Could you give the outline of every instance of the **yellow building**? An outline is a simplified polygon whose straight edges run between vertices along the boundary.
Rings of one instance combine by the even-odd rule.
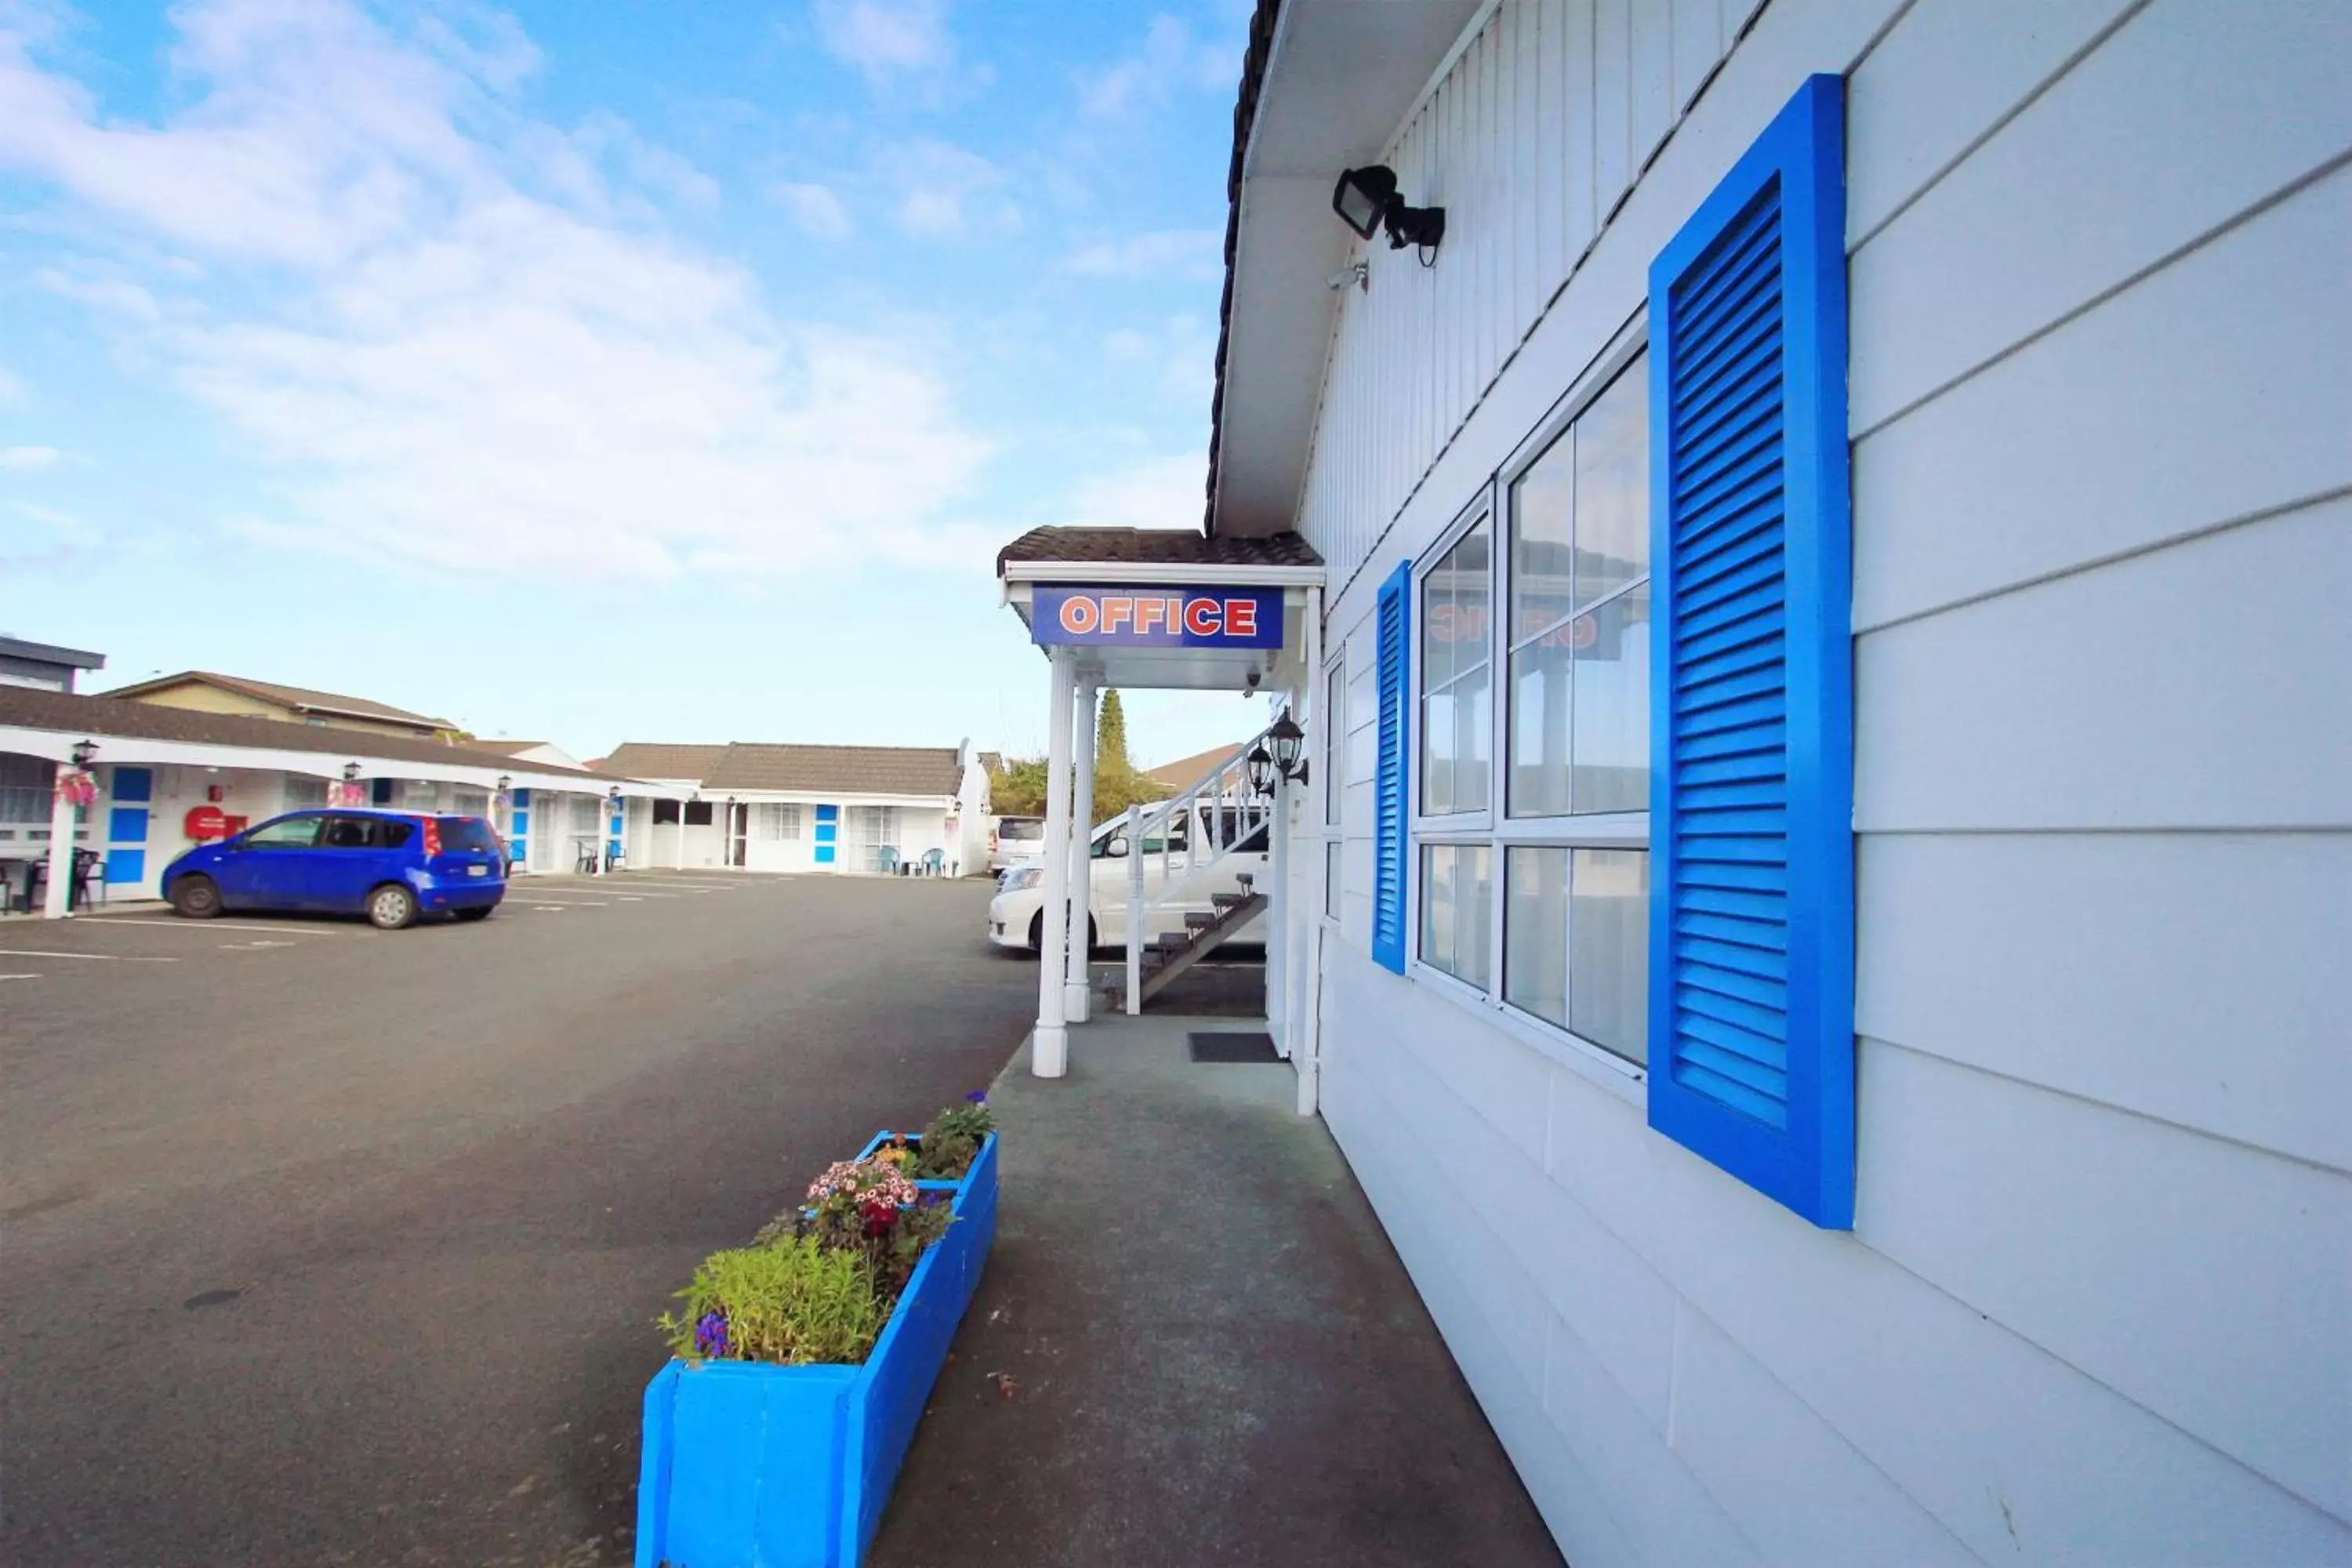
[[[451,722],[355,697],[297,688],[203,671],[189,671],[143,681],[104,693],[108,697],[207,713],[233,715],[417,739],[455,741],[463,733]]]

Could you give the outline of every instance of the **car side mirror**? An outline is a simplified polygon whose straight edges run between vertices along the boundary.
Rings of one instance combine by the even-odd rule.
[[[1128,839],[1123,836],[1115,836],[1107,842],[1104,850],[1105,858],[1125,858],[1130,853],[1130,847]]]

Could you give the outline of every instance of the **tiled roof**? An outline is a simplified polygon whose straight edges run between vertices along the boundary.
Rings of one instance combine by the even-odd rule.
[[[447,721],[361,698],[234,677],[208,671],[187,671],[111,689],[102,695],[124,700],[190,682],[208,684],[299,711],[311,710],[408,725],[428,730],[457,728]]]
[[[723,744],[684,744],[625,742],[593,765],[596,771],[631,778],[701,780],[729,748]]]
[[[757,790],[923,796],[953,796],[961,791],[961,771],[959,748],[876,747],[739,743],[726,747],[724,756],[701,781],[705,791]]]
[[[122,700],[110,695],[83,696],[0,686],[0,725],[82,734],[101,741],[100,761],[107,760],[102,739],[110,736],[344,755],[504,770],[515,765],[513,759],[500,753],[424,739],[199,711]],[[551,764],[532,763],[529,771],[538,774],[568,775],[603,783],[596,773]]]
[[[1213,537],[1185,530],[1145,530],[1108,527],[1047,527],[1033,530],[999,551],[999,575],[1009,563],[1067,563],[1078,564],[1155,564],[1232,567],[1315,567],[1324,563],[1318,554],[1295,531],[1258,538]]]
[[[1188,789],[1206,777],[1212,769],[1230,756],[1238,745],[1223,746],[1176,760],[1149,770],[1149,776],[1179,791]]]
[[[550,743],[542,741],[503,738],[487,739],[478,737],[466,742],[476,749],[493,751],[510,756]]]

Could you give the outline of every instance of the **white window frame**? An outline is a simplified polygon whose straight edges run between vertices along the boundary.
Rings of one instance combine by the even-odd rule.
[[[1325,927],[1337,931],[1344,917],[1344,889],[1346,794],[1349,784],[1348,767],[1350,741],[1348,720],[1345,639],[1341,637],[1320,674],[1323,699],[1317,711],[1325,742],[1318,765],[1324,770],[1320,836],[1325,886],[1318,917]]]
[[[1411,795],[1404,895],[1408,906],[1407,974],[1638,1105],[1649,1068],[1505,1000],[1508,853],[1513,847],[1652,850],[1649,811],[1511,817],[1507,801],[1512,741],[1509,725],[1512,578],[1510,518],[1513,487],[1648,347],[1645,308],[1625,324],[1480,488],[1475,497],[1415,561],[1411,584],[1412,676],[1408,693],[1413,725],[1408,759]],[[1432,816],[1423,814],[1422,786],[1426,747],[1421,661],[1425,579],[1460,540],[1483,521],[1489,525],[1490,591],[1488,625],[1490,772],[1488,798],[1482,809]],[[1490,851],[1488,978],[1481,986],[1422,960],[1422,868],[1423,846],[1486,846]],[[1631,583],[1594,603],[1606,604],[1633,590]]]

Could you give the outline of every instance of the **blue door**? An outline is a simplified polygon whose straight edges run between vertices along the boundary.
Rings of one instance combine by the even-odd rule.
[[[307,862],[305,901],[313,907],[348,912],[361,910],[367,892],[384,881],[401,880],[404,849],[415,831],[412,824],[390,818],[338,815],[327,817],[315,849],[300,858]]]
[[[322,819],[320,815],[304,814],[278,818],[252,830],[225,854],[215,873],[225,904],[253,909],[297,909],[309,900],[308,884]]]
[[[836,861],[839,806],[832,805],[819,805],[814,807],[814,859],[817,865],[832,865]]]

